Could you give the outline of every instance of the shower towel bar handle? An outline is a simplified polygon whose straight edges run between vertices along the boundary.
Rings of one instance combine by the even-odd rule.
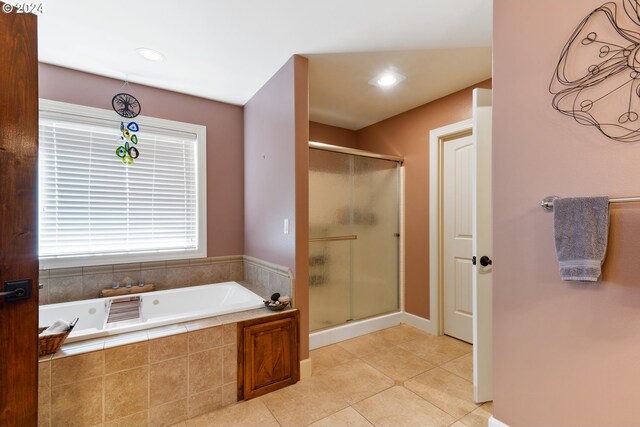
[[[309,241],[310,242],[333,241],[353,240],[357,240],[357,235],[345,235],[341,236],[323,237],[314,238],[310,238]]]

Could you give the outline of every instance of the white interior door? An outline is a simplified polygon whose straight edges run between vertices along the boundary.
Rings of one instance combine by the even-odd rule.
[[[487,89],[474,89],[473,94],[473,143],[475,148],[474,152],[473,173],[475,177],[473,189],[473,212],[472,216],[473,252],[477,259],[477,263],[473,269],[473,287],[472,310],[474,314],[473,319],[473,368],[474,398],[477,403],[492,400],[492,266],[491,262],[492,250],[492,183],[491,172],[492,132],[491,128],[492,120],[492,91]]]
[[[444,142],[443,159],[443,284],[444,333],[467,342],[473,342],[473,327],[472,286],[473,269],[472,260],[472,215],[472,191],[474,178],[472,168],[474,157],[473,136],[464,136]]]

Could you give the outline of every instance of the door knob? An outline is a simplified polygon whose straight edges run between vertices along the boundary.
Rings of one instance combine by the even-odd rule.
[[[492,265],[492,260],[487,256],[482,256],[479,261],[481,265],[481,266],[486,267],[489,265]]]
[[[10,296],[14,296],[19,297],[23,296],[27,293],[26,292],[24,288],[16,288],[16,289],[9,291],[0,292],[0,297]]]
[[[21,280],[17,280],[4,282],[4,291],[0,291],[0,297],[3,297],[6,302],[18,301],[19,300],[29,299],[31,295],[31,291],[32,279],[23,279]]]

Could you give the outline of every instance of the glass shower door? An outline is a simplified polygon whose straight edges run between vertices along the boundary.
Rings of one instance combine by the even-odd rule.
[[[318,150],[310,150],[310,163],[309,186],[310,190],[309,211],[309,289],[310,311],[310,330],[316,330],[345,323],[351,318],[350,296],[352,240],[344,237],[351,235],[349,211],[351,192],[351,165],[349,156]]]
[[[309,167],[309,225],[309,287],[310,331],[317,330],[397,310],[399,306],[399,282],[398,278],[399,224],[399,178],[397,162],[315,149],[310,149]]]
[[[397,162],[367,157],[353,156],[352,221],[352,232],[357,236],[352,261],[352,319],[357,320],[397,310],[399,306],[399,199],[399,175]]]

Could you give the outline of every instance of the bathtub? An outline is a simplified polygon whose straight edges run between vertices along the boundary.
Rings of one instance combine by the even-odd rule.
[[[45,305],[39,308],[39,323],[41,327],[51,325],[57,318],[69,321],[76,317],[80,319],[65,342],[71,342],[152,328],[161,326],[263,307],[263,299],[236,282],[221,283],[137,294],[141,297],[141,319],[129,320],[109,324],[105,324],[106,308],[109,300],[123,298],[123,296]]]

